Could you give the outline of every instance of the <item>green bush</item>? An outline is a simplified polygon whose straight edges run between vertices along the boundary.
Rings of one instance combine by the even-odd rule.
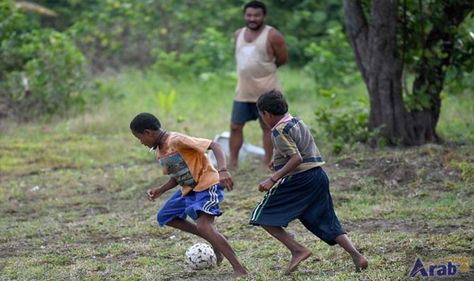
[[[214,28],[209,27],[201,34],[200,38],[195,41],[192,49],[184,53],[180,53],[175,51],[169,52],[163,51],[160,47],[153,50],[155,61],[153,68],[161,73],[177,77],[182,76],[185,72],[196,77],[204,73],[213,73],[225,70],[229,70],[234,66],[233,51],[233,44],[232,39],[226,36]]]
[[[1,42],[0,60],[16,61],[7,65],[2,65],[1,71],[3,79],[0,83],[0,91],[3,98],[0,102],[4,105],[8,103],[9,114],[22,119],[30,119],[42,114],[62,113],[73,106],[80,106],[84,103],[82,92],[86,86],[86,79],[85,60],[82,54],[65,34],[45,29],[39,29],[24,33],[13,33]]]
[[[153,56],[156,63],[150,68],[154,71],[156,71],[161,74],[170,76],[178,78],[178,77],[187,76],[191,73],[190,68],[192,58],[192,54],[179,53],[175,51],[167,52],[159,48],[153,49]]]
[[[332,144],[332,151],[335,153],[339,153],[346,147],[360,142],[365,143],[375,139],[377,132],[369,132],[367,125],[368,119],[368,104],[363,100],[355,100],[349,103],[346,101],[338,99],[336,94],[329,91],[321,91],[322,97],[328,99],[328,105],[321,107],[315,112],[317,123],[323,130],[328,142]]]
[[[345,35],[339,26],[328,30],[328,36],[316,43],[314,42],[305,48],[306,55],[313,58],[310,62],[305,65],[305,69],[314,79],[319,89],[326,89],[335,87],[342,88],[352,85],[357,81],[360,80],[360,76],[355,64],[352,50]]]
[[[0,3],[0,75],[0,80],[3,80],[5,73],[16,69],[18,65],[24,65],[25,59],[17,54],[22,36],[24,34],[30,29],[27,18],[22,14],[17,12],[14,6],[14,1],[8,0]]]
[[[463,23],[457,31],[457,39],[454,45],[455,51],[453,55],[452,64],[449,68],[446,75],[446,84],[444,90],[450,94],[461,94],[468,91],[473,92],[474,90],[474,67],[474,60],[472,59],[474,56],[474,40],[472,31],[474,30],[474,16],[471,16],[463,22]]]
[[[234,60],[233,51],[234,45],[233,38],[222,33],[211,27],[207,27],[196,42],[192,50],[193,56],[196,58],[195,61],[198,67],[197,72],[214,72],[231,69],[234,65]]]
[[[315,113],[317,122],[328,142],[332,144],[332,148],[333,152],[338,153],[342,151],[344,147],[352,145],[359,142],[367,142],[375,137],[377,133],[369,132],[367,127],[369,107],[368,103],[364,98],[358,97],[354,97],[353,86],[361,83],[361,79],[353,58],[353,52],[340,26],[328,30],[328,36],[316,43],[311,43],[305,50],[306,55],[313,58],[305,67],[304,69],[310,76],[314,78],[318,95],[324,101]]]
[[[151,43],[148,37],[152,32],[154,26],[149,16],[145,13],[146,9],[146,3],[142,1],[120,0],[107,0],[103,1],[92,1],[90,7],[79,11],[80,15],[75,23],[65,31],[73,40],[88,60],[93,71],[100,72],[109,69],[118,69],[124,66],[144,67],[150,65],[150,47]]]
[[[198,72],[214,70],[218,67],[232,63],[232,32],[236,29],[227,23],[230,20],[240,21],[241,14],[235,15],[235,9],[239,10],[239,5],[224,1],[218,5],[212,1],[184,1],[162,0],[139,1],[127,0],[108,0],[100,1],[94,0],[89,9],[80,11],[81,15],[78,19],[67,31],[88,59],[94,71],[102,71],[108,68],[116,69],[124,66],[145,68],[157,62],[161,71],[169,74],[182,73],[183,67],[193,65],[192,71]]]

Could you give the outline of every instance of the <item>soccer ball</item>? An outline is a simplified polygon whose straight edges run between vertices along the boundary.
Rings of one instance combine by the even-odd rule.
[[[216,257],[214,251],[212,247],[206,244],[202,243],[197,243],[188,248],[186,252],[185,251],[186,262],[190,267],[191,269],[195,270],[199,270],[203,269],[210,268],[216,265]]]

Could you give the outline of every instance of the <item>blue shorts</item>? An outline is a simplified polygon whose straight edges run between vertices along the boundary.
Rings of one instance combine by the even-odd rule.
[[[340,224],[334,210],[333,204],[329,190],[329,181],[326,174],[322,168],[318,167],[282,179],[279,184],[267,192],[263,199],[256,207],[252,214],[250,224],[256,225],[280,226],[285,227],[295,219],[299,219],[306,228],[326,243],[332,245],[336,244],[335,239],[338,236],[346,233]]]
[[[231,119],[231,122],[237,124],[244,124],[249,121],[256,120],[260,118],[256,104],[257,103],[248,102],[244,102],[234,101],[233,104]]]
[[[174,219],[177,218],[185,220],[188,215],[194,220],[197,220],[198,216],[198,212],[203,212],[215,216],[220,216],[222,213],[219,208],[219,204],[224,198],[223,188],[218,184],[212,186],[208,189],[203,191],[197,192],[192,191],[185,196],[182,196],[181,190],[176,191],[167,201],[158,213],[157,218],[158,223],[162,227]]]

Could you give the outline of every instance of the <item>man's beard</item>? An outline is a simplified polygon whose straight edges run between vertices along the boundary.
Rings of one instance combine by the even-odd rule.
[[[263,24],[263,21],[262,23],[250,22],[249,22],[246,24],[247,28],[248,28],[252,30],[259,30]],[[251,25],[252,23],[252,27]]]

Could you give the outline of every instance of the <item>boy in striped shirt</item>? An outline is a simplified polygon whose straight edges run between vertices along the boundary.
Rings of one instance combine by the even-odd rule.
[[[262,119],[272,130],[273,156],[272,167],[274,171],[273,175],[259,184],[259,191],[267,191],[262,201],[257,205],[252,214],[250,224],[259,225],[281,242],[290,250],[292,257],[286,272],[288,274],[295,270],[299,263],[312,255],[311,251],[297,242],[284,229],[292,220],[299,219],[306,228],[329,245],[338,244],[351,255],[357,271],[368,268],[368,260],[357,251],[341,226],[334,210],[329,188],[329,180],[321,166],[325,164],[309,130],[303,122],[297,118],[292,117],[288,112],[288,106],[282,94],[275,90],[262,95],[257,102],[257,108]]]

